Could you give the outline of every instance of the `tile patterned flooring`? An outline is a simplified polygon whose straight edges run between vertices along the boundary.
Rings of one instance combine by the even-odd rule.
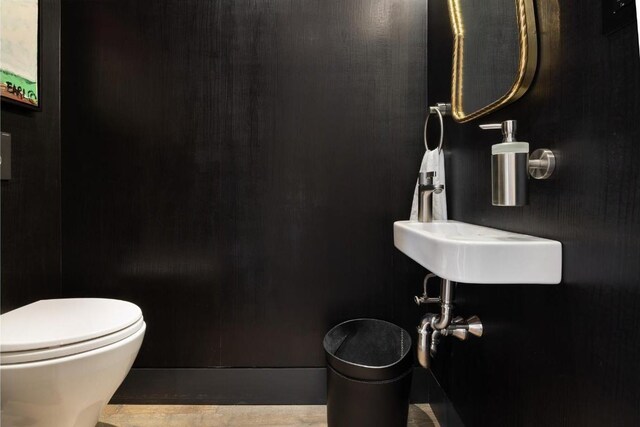
[[[192,426],[201,427],[251,427],[255,426],[266,427],[281,427],[285,426],[310,427],[326,427],[326,407],[321,405],[305,406],[248,406],[240,405],[228,406],[192,405],[108,405],[103,412],[97,427],[188,427]],[[440,427],[433,413],[428,404],[410,405],[408,427]]]

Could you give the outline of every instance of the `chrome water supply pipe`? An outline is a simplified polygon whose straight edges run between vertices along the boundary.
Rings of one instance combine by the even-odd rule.
[[[434,324],[434,329],[439,330],[444,329],[448,327],[451,321],[452,314],[453,308],[454,291],[455,283],[445,279],[442,279],[441,282],[440,301],[441,299],[441,315],[436,320]]]

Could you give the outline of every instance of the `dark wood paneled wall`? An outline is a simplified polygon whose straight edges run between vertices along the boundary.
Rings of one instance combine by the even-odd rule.
[[[426,91],[426,8],[423,0],[185,1],[111,0],[98,1],[64,0],[63,9],[62,87],[63,91],[63,274],[65,295],[104,296],[128,299],[142,306],[149,329],[136,366],[161,368],[218,367],[323,367],[322,337],[329,327],[348,318],[370,316],[391,320],[413,330],[417,315],[410,298],[420,285],[421,270],[393,248],[392,221],[407,217],[421,151],[421,133]]]
[[[450,161],[448,176],[451,215],[454,219],[557,239],[563,243],[563,283],[557,286],[458,286],[458,311],[481,316],[487,333],[482,339],[452,344],[449,357],[437,357],[437,375],[467,426],[628,426],[640,424],[640,211],[640,65],[637,36],[632,26],[607,37],[601,33],[601,0],[536,1],[541,61],[533,88],[519,101],[492,115],[465,125],[449,124],[446,144]],[[531,149],[549,147],[559,155],[559,168],[553,180],[531,183],[529,207],[503,208],[491,206],[490,183],[490,145],[499,141],[498,134],[479,131],[478,123],[496,122],[507,119],[518,119],[520,139],[531,142]],[[449,100],[451,40],[445,2],[429,2],[429,101]]]
[[[40,0],[40,91],[42,110],[37,112],[2,103],[1,118],[1,130],[12,134],[12,180],[1,182],[1,312],[7,311],[40,299],[57,297],[60,290],[60,83],[59,75],[60,13],[60,0]]]

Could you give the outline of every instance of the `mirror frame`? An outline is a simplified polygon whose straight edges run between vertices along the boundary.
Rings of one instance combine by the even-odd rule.
[[[450,20],[454,38],[452,84],[452,116],[458,122],[466,122],[490,113],[522,97],[531,85],[536,72],[538,56],[537,45],[537,33],[533,0],[512,0],[516,2],[519,33],[519,47],[520,45],[518,72],[510,90],[497,100],[478,110],[467,114],[463,109],[463,51],[465,34],[458,2],[466,0],[448,0]]]

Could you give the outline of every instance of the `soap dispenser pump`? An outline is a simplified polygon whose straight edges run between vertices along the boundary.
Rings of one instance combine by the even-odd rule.
[[[529,144],[525,142],[520,142],[516,140],[517,121],[513,120],[508,120],[498,124],[485,124],[480,126],[483,130],[501,129],[503,134],[503,141],[492,146],[492,205],[497,206],[522,206],[528,204],[528,182],[529,174],[536,179],[546,179],[551,176],[555,168],[555,157],[552,151],[548,149],[536,149],[529,157]]]

